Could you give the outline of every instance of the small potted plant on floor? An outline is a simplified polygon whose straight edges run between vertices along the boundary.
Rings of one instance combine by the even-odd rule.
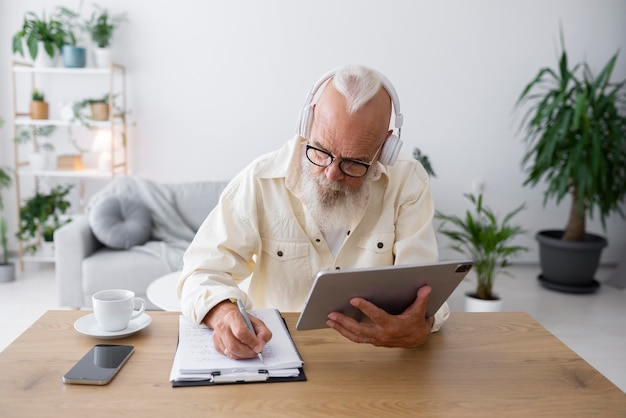
[[[86,29],[96,46],[94,54],[97,67],[109,67],[111,62],[110,53],[111,42],[114,30],[122,23],[127,21],[126,13],[110,15],[107,9],[95,5],[96,9],[92,14],[90,18],[85,24]]]
[[[465,194],[464,196],[473,204],[473,211],[467,210],[464,217],[446,215],[436,211],[435,217],[442,222],[437,230],[452,241],[450,248],[466,256],[474,261],[474,271],[477,277],[477,284],[475,292],[466,294],[466,311],[472,311],[481,310],[496,311],[501,309],[502,301],[493,291],[493,286],[495,278],[498,273],[506,273],[505,268],[513,257],[526,250],[526,247],[510,244],[513,239],[525,231],[519,226],[510,225],[511,218],[526,208],[523,204],[504,216],[501,222],[493,211],[483,204],[483,199],[482,195]],[[495,305],[490,307],[475,308],[476,305]],[[448,222],[453,226],[448,228]]]
[[[4,167],[0,167],[0,244],[2,251],[0,259],[0,282],[7,282],[15,280],[15,264],[9,262],[8,253],[7,226],[6,220],[4,216],[4,203],[2,195],[3,190],[11,187],[12,181],[11,172],[9,168]],[[0,128],[4,125],[4,120],[0,117]]]
[[[614,212],[624,217],[621,207],[626,196],[626,130],[626,81],[611,82],[611,77],[618,55],[614,54],[598,75],[594,76],[588,64],[583,62],[570,67],[562,38],[562,51],[557,69],[542,68],[522,92],[517,105],[532,104],[522,123],[528,147],[521,164],[528,171],[524,185],[545,184],[544,205],[549,198],[555,198],[558,205],[566,196],[571,196],[571,204],[565,230],[552,229],[537,232],[542,272],[538,279],[547,288],[574,293],[591,293],[600,285],[594,278],[603,248],[608,244],[603,236],[586,232],[586,216],[598,213],[604,229],[606,218]]]
[[[51,237],[56,229],[57,229],[71,220],[61,218],[72,204],[66,198],[73,185],[59,185],[51,189],[49,193],[45,193],[37,192],[31,197],[25,200],[23,205],[20,210],[20,219],[19,228],[16,236],[25,246],[25,250],[35,255],[37,249],[41,244],[41,239],[45,231]]]
[[[30,103],[30,113],[31,119],[38,120],[43,120],[48,119],[49,113],[49,106],[45,99],[44,93],[41,91],[33,88],[32,95],[32,100]]]
[[[24,21],[22,27],[13,37],[13,41],[12,45],[14,53],[19,53],[23,58],[24,54],[23,45],[25,41],[30,56],[33,60],[36,66],[55,66],[55,60],[58,56],[67,35],[63,29],[63,24],[59,21],[54,19],[46,20],[45,12],[42,19],[32,12],[27,12],[24,17]]]
[[[6,220],[3,214],[4,206],[2,195],[2,190],[11,187],[12,181],[9,169],[0,167],[0,243],[2,250],[2,256],[0,259],[0,282],[7,282],[15,280],[15,267],[14,263],[9,262],[8,253],[7,226]]]

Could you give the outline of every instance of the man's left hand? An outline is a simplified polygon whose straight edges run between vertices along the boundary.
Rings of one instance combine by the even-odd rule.
[[[426,309],[431,288],[427,285],[418,290],[416,300],[402,313],[398,315],[391,315],[364,299],[360,298],[352,298],[349,304],[361,310],[372,322],[359,322],[338,312],[333,312],[328,315],[327,325],[332,328],[351,341],[359,343],[368,343],[375,346],[394,347],[403,347],[407,348],[414,347],[424,344],[429,338],[434,319],[433,317],[426,317]]]

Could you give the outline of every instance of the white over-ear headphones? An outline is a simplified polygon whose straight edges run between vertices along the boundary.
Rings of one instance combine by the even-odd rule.
[[[398,155],[403,143],[400,139],[403,116],[400,111],[400,103],[395,89],[391,83],[385,76],[378,72],[375,72],[381,80],[383,87],[387,92],[391,98],[395,115],[395,121],[394,125],[397,135],[394,133],[387,139],[382,148],[378,161],[384,165],[392,165],[396,162]],[[328,72],[317,81],[309,93],[307,97],[304,105],[300,112],[297,134],[309,140],[310,131],[313,118],[314,100],[318,91],[328,81],[337,73],[337,68]]]

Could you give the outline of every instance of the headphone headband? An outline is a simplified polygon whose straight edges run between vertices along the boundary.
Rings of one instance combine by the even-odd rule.
[[[376,70],[372,70],[380,79],[383,87],[389,95],[392,101],[395,118],[394,119],[394,127],[398,134],[391,135],[386,141],[380,153],[379,160],[383,165],[393,165],[396,160],[403,142],[400,140],[401,130],[403,123],[403,116],[400,110],[400,103],[395,89],[389,80],[382,74]],[[297,131],[298,135],[308,139],[310,132],[309,132],[313,118],[314,101],[319,91],[329,80],[335,76],[340,69],[336,68],[323,75],[314,85],[307,96],[303,107],[300,112]]]

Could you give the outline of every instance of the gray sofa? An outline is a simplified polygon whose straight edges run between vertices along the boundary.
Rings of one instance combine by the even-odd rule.
[[[128,288],[147,301],[149,309],[157,309],[148,299],[146,293],[149,284],[160,277],[182,268],[182,255],[205,218],[217,203],[220,195],[226,185],[227,181],[210,181],[173,184],[161,184],[132,176],[124,176],[115,179],[90,199],[86,215],[75,217],[72,221],[57,230],[54,235],[57,291],[60,305],[78,308],[91,308],[91,295],[97,291],[109,288]],[[129,223],[127,217],[139,218],[139,222]],[[111,219],[111,202],[117,218]]]

